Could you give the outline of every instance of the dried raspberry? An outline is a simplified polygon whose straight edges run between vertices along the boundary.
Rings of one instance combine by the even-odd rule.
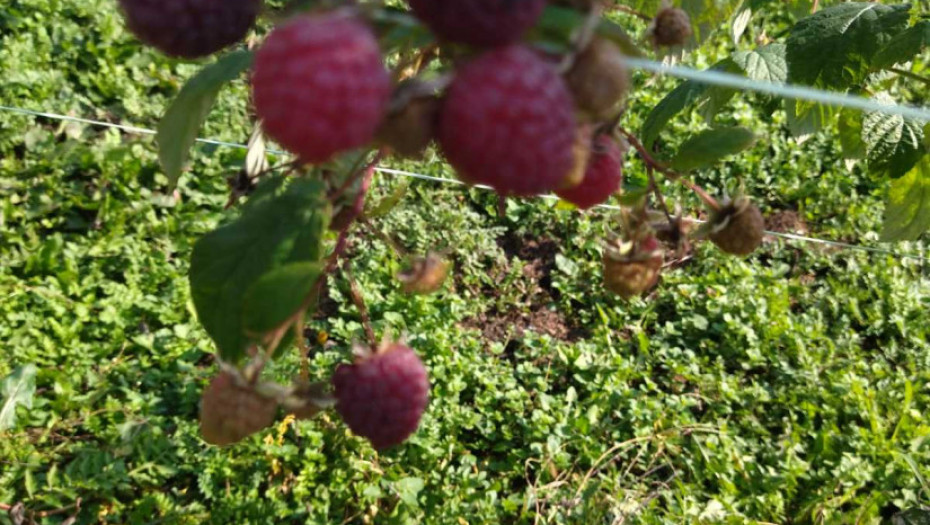
[[[306,162],[317,163],[328,160],[336,153],[362,146],[372,140],[389,102],[391,87],[390,77],[383,64],[377,42],[370,29],[356,19],[341,15],[300,16],[279,27],[270,34],[256,54],[252,83],[255,108],[268,135]]]
[[[616,142],[606,135],[600,135],[596,139],[583,179],[580,184],[572,188],[555,190],[558,196],[582,209],[587,209],[607,201],[611,195],[619,189],[623,179],[622,170],[622,162],[623,152]]]
[[[262,0],[120,0],[128,28],[142,41],[171,56],[187,58],[197,58],[211,54],[243,39],[254,23],[262,4]]]
[[[490,51],[462,67],[451,84],[441,112],[438,140],[447,158],[463,179],[469,183],[490,185],[503,195],[528,196],[548,192],[558,188],[573,166],[573,147],[575,140],[575,126],[571,96],[562,80],[551,66],[526,47],[515,45]]]
[[[743,197],[723,204],[720,210],[714,213],[710,223],[710,239],[723,251],[730,254],[741,256],[749,255],[761,245],[764,233],[765,222],[759,208]]]
[[[545,0],[408,0],[413,12],[441,38],[476,46],[499,46],[515,42],[538,20],[545,6]]]
[[[401,86],[396,90],[390,111],[382,123],[377,133],[377,139],[402,157],[420,157],[435,136],[440,106],[440,100],[434,96],[426,85],[417,81],[411,81]]]
[[[690,19],[688,15],[684,10],[676,8],[665,8],[658,13],[650,26],[649,32],[649,36],[655,46],[672,47],[683,46],[692,35],[692,31]]]
[[[407,346],[397,343],[385,345],[372,354],[360,358],[352,365],[339,365],[332,378],[337,403],[336,409],[353,433],[368,439],[376,449],[382,450],[400,444],[416,430],[428,400],[429,384],[426,370],[418,356]]]
[[[262,396],[250,387],[237,384],[233,376],[224,372],[216,376],[205,390],[202,397],[200,418],[202,438],[209,443],[222,446],[235,443],[273,424],[277,409],[277,401]]]
[[[630,82],[629,73],[622,54],[617,46],[605,39],[595,39],[584,52],[579,55],[574,65],[567,75],[566,79],[578,108],[597,118],[608,116],[628,91]]]
[[[573,161],[571,169],[561,182],[559,189],[563,189],[572,188],[578,186],[584,179],[592,152],[592,144],[594,131],[594,127],[590,124],[586,123],[580,123],[576,130],[575,140],[573,144]]]
[[[442,285],[448,275],[450,264],[437,253],[431,252],[425,257],[417,257],[413,259],[410,268],[399,274],[398,279],[403,283],[403,290],[407,293],[429,294],[438,290]]]
[[[604,280],[606,288],[626,299],[640,295],[654,287],[658,281],[664,260],[659,241],[654,237],[650,236],[638,242],[623,242],[619,240],[608,247],[604,254],[603,263]]]

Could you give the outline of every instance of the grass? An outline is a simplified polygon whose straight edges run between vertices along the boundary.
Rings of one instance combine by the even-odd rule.
[[[0,377],[29,362],[39,368],[34,406],[19,409],[17,426],[0,435],[0,504],[22,504],[38,523],[60,523],[73,514],[77,523],[621,523],[872,523],[907,508],[930,505],[929,341],[926,314],[930,293],[926,269],[912,260],[773,240],[749,260],[726,258],[708,246],[698,246],[694,258],[667,273],[655,295],[624,304],[599,286],[599,241],[613,218],[604,212],[581,215],[543,200],[511,201],[502,217],[495,199],[481,191],[414,181],[401,205],[377,224],[410,251],[449,248],[456,263],[455,279],[438,296],[405,297],[393,277],[403,262],[375,238],[356,237],[352,263],[378,332],[404,333],[431,370],[432,400],[419,431],[407,445],[379,456],[329,414],[307,422],[288,420],[231,449],[208,447],[198,437],[197,414],[200,391],[214,372],[211,343],[193,317],[186,277],[192,244],[225,217],[226,181],[244,159],[241,151],[200,145],[176,195],[168,191],[149,137],[0,113],[0,184],[3,200],[0,246]],[[111,2],[100,0],[13,0],[0,7],[0,104],[61,112],[151,127],[195,66],[170,61],[138,46],[122,28]],[[822,135],[800,144],[786,137],[781,113],[763,128],[743,101],[721,119],[755,127],[767,135],[752,151],[696,178],[709,189],[740,180],[771,217],[793,210],[814,236],[872,244],[880,221],[883,184],[843,165],[834,136]],[[343,280],[336,278],[311,334],[326,332],[329,342],[313,346],[312,376],[324,379],[363,333]],[[243,82],[224,92],[202,135],[241,143],[249,134]],[[640,76],[628,124],[633,130],[673,81],[648,85]],[[449,176],[438,157],[393,166]],[[271,373],[289,377],[298,364],[292,355],[275,363]],[[675,135],[705,125],[696,117],[676,120]],[[380,175],[376,195],[389,193],[398,180]],[[629,155],[627,177],[643,177],[641,164]],[[712,49],[694,63],[714,61]]]

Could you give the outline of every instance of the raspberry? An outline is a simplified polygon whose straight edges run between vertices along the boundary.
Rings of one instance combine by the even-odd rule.
[[[391,90],[391,80],[383,64],[377,42],[370,29],[355,19],[342,15],[299,16],[272,31],[256,54],[252,82],[255,108],[268,135],[305,162],[316,163],[326,161],[339,152],[359,147],[371,141],[387,107]]]
[[[478,46],[499,46],[509,44],[519,40],[528,29],[534,25],[542,13],[545,6],[545,0],[407,0],[414,13],[441,38],[457,42]]]
[[[715,212],[711,220],[709,237],[721,250],[727,253],[740,256],[745,256],[750,254],[758,248],[762,241],[764,233],[764,219],[758,207],[751,203],[748,199],[743,197],[730,202],[725,202],[719,211]]]
[[[434,137],[437,125],[440,101],[430,93],[426,86],[416,81],[411,81],[399,87],[394,97],[393,106],[382,123],[377,133],[378,140],[399,155],[405,157],[420,157]]]
[[[649,36],[655,46],[675,47],[684,45],[692,35],[692,31],[690,19],[688,15],[684,10],[676,8],[665,8],[658,13],[650,26],[649,32]]]
[[[400,444],[416,430],[428,400],[429,384],[425,367],[413,350],[403,344],[393,343],[384,345],[373,353],[361,357],[352,365],[339,365],[332,378],[337,403],[336,409],[353,433],[368,439],[376,449],[382,450]]]
[[[233,376],[225,372],[215,376],[202,395],[200,419],[203,439],[209,443],[222,446],[235,443],[273,424],[277,409],[276,401],[262,396],[250,387],[238,385]]]
[[[466,182],[488,184],[503,195],[528,196],[548,192],[558,188],[573,166],[575,134],[574,110],[570,93],[554,69],[526,47],[515,45],[490,51],[462,67],[450,86],[441,112],[438,139],[449,162]]]
[[[615,44],[603,39],[595,39],[584,52],[579,55],[574,65],[567,75],[566,79],[578,108],[597,118],[607,116],[627,92],[630,82],[628,69],[625,64],[622,54]]]
[[[577,126],[575,140],[573,144],[573,159],[572,166],[567,175],[562,179],[559,189],[572,188],[579,185],[584,179],[590,157],[592,153],[592,146],[594,127],[590,124],[582,122]]]
[[[659,242],[655,237],[650,236],[637,242],[623,242],[619,240],[611,244],[605,252],[603,260],[603,267],[605,285],[608,289],[626,299],[639,295],[649,290],[657,284],[663,264],[664,259]]]
[[[187,58],[199,58],[213,53],[243,39],[254,23],[262,4],[262,0],[120,0],[128,28],[142,41],[171,56]]]
[[[587,209],[607,201],[609,197],[619,189],[623,179],[622,170],[622,160],[623,152],[616,142],[606,135],[600,135],[595,140],[595,144],[585,172],[584,178],[579,185],[571,188],[555,190],[558,196],[582,209]]]

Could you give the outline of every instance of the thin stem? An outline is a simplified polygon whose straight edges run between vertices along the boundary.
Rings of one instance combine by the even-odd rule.
[[[385,150],[382,147],[377,153],[370,163],[369,163],[362,169],[356,169],[357,165],[353,167],[353,171],[347,179],[329,198],[331,202],[337,201],[359,178],[366,177],[371,177],[377,164],[381,161],[385,154]]]
[[[295,338],[297,339],[297,343],[300,355],[300,376],[302,381],[307,382],[309,381],[309,350],[305,340],[304,327],[304,323],[301,321],[294,324]]]
[[[889,68],[889,71],[893,72],[901,76],[924,83],[925,84],[930,85],[930,78],[928,78],[900,68]]]
[[[652,167],[647,166],[647,172],[650,184],[650,186],[668,221],[669,225],[673,225],[673,219],[669,210],[663,194],[659,188]]]
[[[653,18],[647,15],[628,6],[620,4],[611,6],[611,8],[616,10],[621,11],[639,18],[647,22],[651,22]]]
[[[811,15],[812,14],[816,13],[819,8],[819,0],[814,0],[811,11]]]
[[[358,219],[368,231],[376,236],[386,244],[390,248],[391,248],[398,257],[403,258],[408,256],[409,252],[401,246],[391,237],[382,230],[376,227],[367,217],[363,216]]]
[[[362,294],[357,284],[352,275],[348,262],[343,267],[343,271],[350,288],[350,295],[355,305],[359,312],[369,345],[373,348],[377,346],[377,342],[368,311],[367,306],[364,301]]]

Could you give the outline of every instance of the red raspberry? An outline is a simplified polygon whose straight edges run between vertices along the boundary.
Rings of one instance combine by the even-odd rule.
[[[128,27],[139,39],[169,55],[187,58],[197,58],[211,54],[243,39],[254,23],[262,4],[262,0],[120,0]]]
[[[461,178],[470,183],[490,185],[503,195],[529,196],[549,192],[559,187],[573,167],[576,130],[572,100],[564,82],[551,66],[526,47],[515,45],[490,51],[462,67],[449,88],[441,113],[438,140],[449,162],[458,172]]]
[[[337,403],[335,407],[352,432],[369,440],[376,449],[382,450],[400,444],[416,430],[428,400],[429,384],[425,367],[414,351],[405,345],[396,343],[383,346],[372,354],[361,358],[351,365],[339,365],[332,378]]]
[[[606,135],[600,135],[595,140],[595,144],[585,172],[584,178],[579,185],[571,188],[556,190],[558,196],[582,209],[587,209],[607,201],[609,197],[619,189],[623,179],[622,170],[622,160],[623,152],[616,142]]]
[[[545,6],[545,0],[408,0],[413,12],[441,38],[476,46],[499,46],[515,42],[520,39],[527,30],[534,25],[542,13]]]
[[[371,30],[358,20],[343,15],[300,16],[277,28],[270,34],[256,54],[252,83],[255,108],[268,135],[305,162],[316,163],[327,161],[336,153],[362,146],[371,141],[386,111],[391,92],[391,80],[383,64],[377,42]]]
[[[237,384],[235,378],[227,373],[220,373],[211,382],[202,395],[200,419],[203,439],[209,443],[221,446],[235,443],[269,426],[273,423],[278,407],[276,401],[262,396],[251,388]]]

